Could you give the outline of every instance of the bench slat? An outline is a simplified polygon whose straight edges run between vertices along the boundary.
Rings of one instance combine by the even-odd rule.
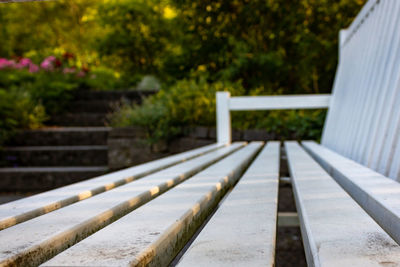
[[[251,143],[246,147],[222,160],[194,176],[188,180],[154,200],[128,214],[119,220],[58,255],[42,266],[72,266],[76,265],[83,266],[124,266],[128,265],[135,266],[166,266],[175,256],[191,237],[196,230],[203,222],[226,191],[238,178],[261,147],[262,143]]]
[[[140,206],[210,165],[243,146],[245,143],[237,143],[166,169],[112,190],[36,218],[0,231],[0,265],[7,263],[21,265],[28,263],[33,265],[41,263],[57,253],[70,246],[129,212]]]
[[[388,232],[397,243],[400,244],[400,184],[368,168],[342,156],[311,141],[302,143],[307,150],[327,171],[360,205],[384,230]]]
[[[386,263],[395,266],[400,265],[400,247],[379,226],[319,165],[300,146],[297,142],[284,142],[288,159],[288,164],[292,179],[292,184],[301,225],[302,236],[306,254],[308,266],[380,266]]]
[[[183,266],[274,266],[274,261],[277,217],[277,210],[279,175],[279,158],[280,142],[269,142],[250,166],[233,190],[223,202],[216,212],[183,256],[178,265]]]
[[[95,195],[133,181],[142,177],[173,165],[193,158],[204,154],[224,146],[220,144],[213,144],[207,146],[161,159],[97,177],[86,181],[77,183],[30,197],[19,200],[6,204],[0,205],[0,230],[14,225],[74,203],[78,201],[86,199]]]
[[[239,96],[230,98],[229,103],[229,109],[234,111],[249,110],[264,110],[287,109],[306,109],[325,108],[329,107],[330,95],[322,94],[317,95],[291,95],[281,96],[277,95],[269,96]]]

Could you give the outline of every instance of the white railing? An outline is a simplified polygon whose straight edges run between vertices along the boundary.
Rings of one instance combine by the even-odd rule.
[[[249,96],[231,97],[229,92],[217,92],[216,98],[217,104],[217,143],[231,143],[231,120],[230,111],[257,110],[267,110],[290,109],[311,109],[328,108],[330,103],[330,95],[320,94],[322,95],[298,95],[276,96]]]

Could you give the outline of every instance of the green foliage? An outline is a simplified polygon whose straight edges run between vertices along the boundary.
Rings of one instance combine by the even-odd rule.
[[[232,94],[243,95],[243,89],[239,83],[219,82],[210,83],[204,77],[185,79],[178,82],[166,90],[161,90],[157,95],[147,98],[141,106],[124,104],[110,117],[110,126],[125,126],[136,125],[144,127],[147,131],[149,140],[155,142],[161,139],[170,139],[181,133],[185,127],[199,125],[215,125],[215,92],[220,91],[229,90]]]
[[[31,73],[28,68],[19,68],[15,67],[19,63],[15,63],[14,67],[0,67],[0,127],[1,131],[0,136],[0,144],[13,134],[18,129],[31,129],[38,128],[50,116],[64,111],[72,99],[74,91],[81,89],[95,88],[98,90],[106,89],[108,85],[116,88],[117,84],[122,86],[120,80],[115,77],[114,72],[111,72],[106,69],[91,72],[90,75],[79,72],[71,68],[59,68],[44,70],[38,69]],[[64,73],[65,69],[71,71],[70,73]]]
[[[1,42],[0,47],[0,57],[23,56],[29,57],[35,61],[38,61],[51,54],[62,53],[66,51],[77,55],[81,65],[89,63],[94,64],[98,60],[97,53],[93,48],[96,44],[97,36],[101,35],[102,30],[96,19],[97,7],[101,1],[91,0],[61,0],[59,1],[54,1],[18,3],[9,3],[0,5],[0,38]]]
[[[90,76],[85,78],[84,84],[82,84],[83,87],[94,90],[98,90],[102,91],[120,89],[126,89],[129,83],[124,79],[123,79],[116,77],[116,73],[112,70],[104,67],[100,67],[94,69],[90,71]]]
[[[35,104],[28,92],[15,87],[6,90],[0,88],[0,144],[12,135],[16,129],[25,128],[33,129],[39,127],[46,118],[45,112],[43,106],[39,104]]]
[[[346,0],[336,1],[332,0],[316,1],[303,0],[299,1],[275,0],[267,0],[204,1],[174,0],[175,8],[179,11],[177,19],[181,24],[181,30],[184,36],[182,47],[185,48],[180,59],[170,62],[168,69],[174,70],[174,64],[181,64],[182,70],[188,70],[202,66],[214,74],[214,79],[242,80],[246,90],[262,85],[271,89],[276,92],[280,90],[284,93],[292,93],[305,92],[309,93],[330,92],[337,59],[337,39],[338,33],[341,28],[347,27],[365,0]]]
[[[63,110],[72,96],[73,91],[78,89],[83,82],[76,78],[74,74],[66,75],[59,72],[46,72],[30,73],[24,70],[0,70],[0,88],[8,88],[6,89],[18,88],[19,91],[24,92],[29,95],[30,100],[43,106],[47,114],[54,114]]]
[[[156,1],[148,1],[140,0],[130,1],[125,0],[123,1],[110,1],[99,7],[99,18],[104,30],[103,37],[99,43],[99,53],[103,56],[103,60],[115,68],[136,74],[155,74],[162,75],[161,68],[162,67],[163,55],[170,45],[172,38],[173,29],[170,21],[163,18],[163,6]]]
[[[71,52],[78,56],[79,67],[89,63],[96,66],[104,65],[125,73],[125,78],[132,76],[153,74],[169,85],[180,79],[187,78],[194,70],[203,69],[212,74],[209,78],[214,81],[219,80],[242,81],[247,93],[252,89],[261,86],[269,88],[274,92],[293,93],[310,93],[329,92],[331,87],[337,60],[337,38],[339,30],[348,26],[366,0],[325,0],[317,1],[303,0],[292,2],[284,0],[255,0],[215,1],[203,0],[194,2],[186,0],[106,0],[102,1],[88,0],[60,0],[53,2],[12,3],[0,6],[0,41],[0,57],[25,56],[35,59],[56,53]],[[31,33],[34,24],[35,34]],[[138,82],[137,76],[133,81]]]
[[[292,110],[288,111],[272,111],[259,122],[258,128],[266,129],[269,133],[274,133],[278,139],[285,140],[320,140],[322,132],[322,127],[324,123],[326,112],[326,110],[315,110],[311,111],[297,110]]]
[[[181,134],[186,127],[199,125],[215,127],[215,93],[218,91],[224,91],[229,90],[232,95],[243,95],[245,90],[240,83],[220,82],[209,83],[205,77],[201,76],[196,78],[182,80],[172,86],[167,90],[162,90],[156,95],[147,99],[140,106],[127,103],[122,104],[109,118],[111,126],[123,127],[135,125],[140,126],[146,129],[149,141],[154,142],[171,139]],[[237,129],[246,129],[253,128],[264,129],[271,133],[275,133],[276,137],[283,140],[292,139],[310,139],[317,140],[320,138],[325,115],[325,111],[319,110],[314,111],[282,111],[260,112],[233,112],[232,117],[233,127]],[[259,95],[259,92],[266,90],[263,88],[256,88],[249,93],[252,95]]]

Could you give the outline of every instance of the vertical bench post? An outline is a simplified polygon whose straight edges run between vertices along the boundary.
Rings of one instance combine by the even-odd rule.
[[[231,119],[230,114],[229,103],[230,93],[228,92],[217,92],[216,95],[216,106],[217,110],[216,111],[217,133],[217,142],[220,143],[230,144],[231,142]]]

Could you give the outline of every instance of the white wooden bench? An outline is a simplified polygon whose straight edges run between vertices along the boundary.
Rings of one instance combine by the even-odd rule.
[[[400,105],[400,0],[369,0],[351,26],[340,34],[340,58],[332,95],[240,97],[230,97],[228,92],[217,93],[217,144],[211,145],[102,176],[9,203],[0,206],[0,266],[165,266],[171,264],[183,266],[273,266],[275,261],[278,191],[281,150],[279,142],[241,142],[231,143],[230,111],[239,110],[329,108],[321,144],[311,141],[284,143],[284,154],[287,159],[308,266],[400,266]]]

